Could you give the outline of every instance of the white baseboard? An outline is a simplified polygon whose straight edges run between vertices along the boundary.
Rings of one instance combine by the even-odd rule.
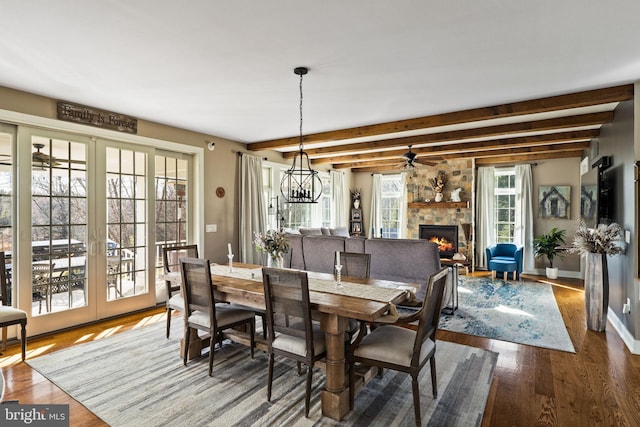
[[[616,313],[609,308],[608,311],[607,318],[609,322],[613,327],[626,345],[631,353],[636,355],[640,355],[640,340],[635,339],[620,320],[617,316]]]
[[[571,271],[559,270],[558,273],[558,277],[562,278],[563,277],[568,278],[583,279],[581,272],[577,271]],[[544,276],[546,275],[546,269],[536,269],[528,271],[523,271],[523,274],[530,274]]]

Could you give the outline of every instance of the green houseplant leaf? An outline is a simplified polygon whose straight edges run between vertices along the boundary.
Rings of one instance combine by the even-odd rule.
[[[544,256],[548,259],[550,268],[553,268],[553,259],[557,256],[561,258],[565,257],[565,248],[560,247],[565,243],[564,237],[565,239],[566,230],[561,230],[556,227],[554,227],[549,233],[541,235],[535,238],[533,242],[534,248],[534,254],[536,258]]]

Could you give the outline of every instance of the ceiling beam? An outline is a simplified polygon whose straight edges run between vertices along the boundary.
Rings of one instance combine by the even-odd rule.
[[[592,90],[525,101],[440,114],[410,119],[311,134],[303,136],[303,143],[315,143],[365,137],[451,125],[479,121],[576,108],[629,100],[633,98],[633,85],[629,84],[608,88]],[[247,149],[254,151],[290,147],[299,145],[299,136],[291,137],[253,143],[247,145]]]
[[[508,156],[487,158],[477,159],[475,162],[476,166],[482,166],[498,164],[513,164],[525,162],[533,162],[541,160],[576,157],[581,158],[583,154],[583,150],[575,150],[577,151],[557,152],[553,152],[537,154],[531,154],[515,156]]]
[[[439,159],[432,160],[448,160],[470,158],[496,158],[520,156],[530,154],[553,153],[559,154],[567,151],[571,152],[580,151],[589,148],[591,142],[587,141],[578,142],[514,148],[506,148],[481,151],[472,151],[460,153],[452,153],[440,156]],[[403,165],[402,161],[390,159],[389,159],[333,165],[334,169],[351,168],[353,172],[359,171],[363,168],[376,168],[390,166],[394,169],[399,170]],[[417,162],[420,163],[420,158]]]
[[[494,139],[464,143],[432,146],[426,147],[412,148],[412,151],[417,154],[418,158],[437,156],[441,156],[445,154],[472,151],[502,148],[506,146],[515,147],[563,143],[579,141],[587,141],[599,136],[599,129],[589,129],[587,130],[571,131],[519,137]],[[353,163],[361,161],[368,161],[378,159],[391,159],[401,160],[403,154],[406,153],[406,149],[399,150],[383,151],[333,157],[318,158],[313,160],[313,164],[320,164],[333,163],[335,168],[340,168],[339,163]]]
[[[370,151],[378,149],[402,146],[437,143],[498,136],[517,133],[534,132],[574,128],[588,126],[599,126],[612,120],[614,116],[614,111],[606,111],[597,113],[530,121],[445,132],[375,141],[350,144],[304,150],[312,158],[318,155],[359,151]],[[284,158],[294,158],[295,152],[283,153]]]

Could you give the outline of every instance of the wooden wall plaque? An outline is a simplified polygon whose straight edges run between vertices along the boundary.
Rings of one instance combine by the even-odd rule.
[[[57,104],[57,118],[60,120],[68,121],[104,128],[117,131],[137,134],[137,119],[132,117],[91,107],[60,101]]]

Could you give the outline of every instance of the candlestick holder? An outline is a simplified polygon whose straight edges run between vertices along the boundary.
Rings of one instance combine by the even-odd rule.
[[[234,255],[233,254],[229,254],[227,255],[228,259],[228,264],[229,270],[228,270],[230,273],[233,272],[233,259]]]
[[[344,266],[337,264],[339,265],[335,265],[336,277],[336,287],[341,288],[342,288],[341,275],[342,267]]]

